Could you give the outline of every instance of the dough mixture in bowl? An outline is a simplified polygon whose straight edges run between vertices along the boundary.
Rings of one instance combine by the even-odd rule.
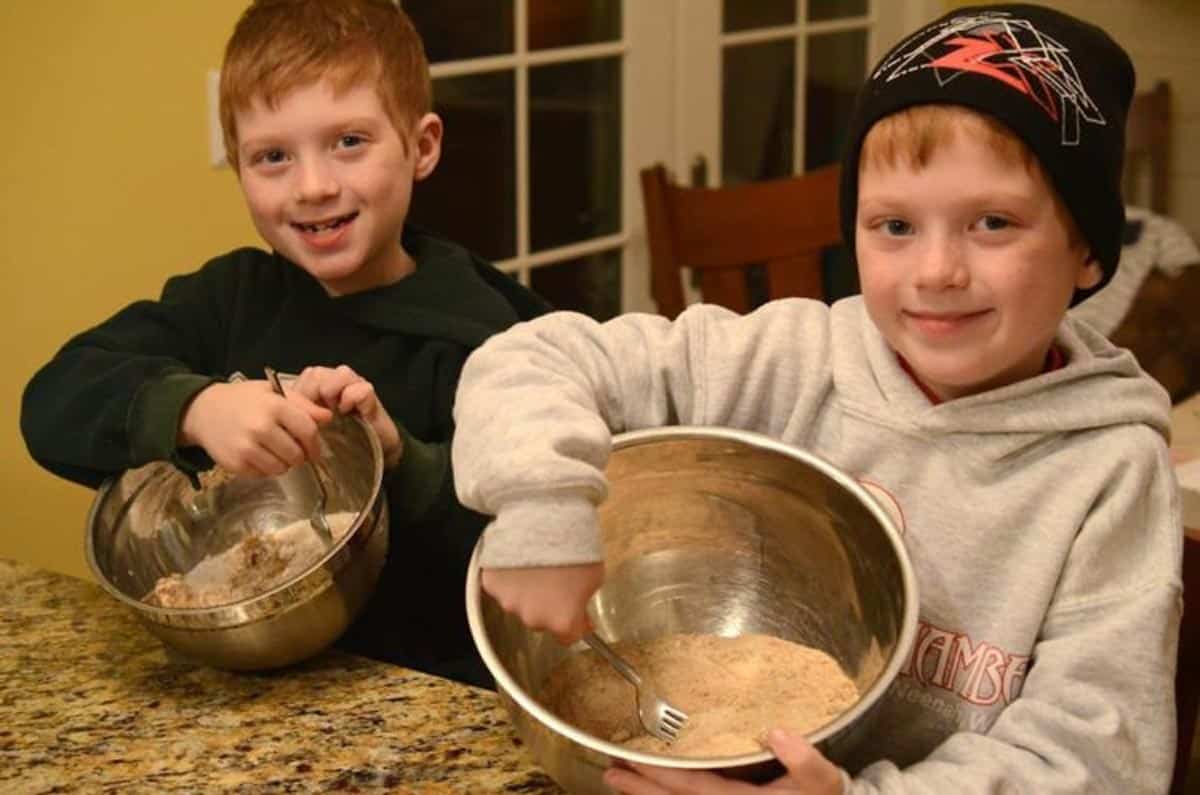
[[[163,607],[180,608],[203,608],[229,604],[255,596],[293,579],[305,571],[325,553],[325,546],[307,519],[302,519],[270,532],[250,534],[220,554],[207,557],[186,573],[169,575],[159,579],[142,601]],[[335,543],[347,533],[356,516],[355,512],[334,512],[326,516]]]
[[[616,650],[655,685],[661,696],[690,715],[687,725],[671,746],[645,733],[637,718],[634,688],[600,657],[590,650],[567,658],[551,672],[540,696],[541,702],[556,715],[588,733],[635,750],[676,756],[705,757],[735,755],[759,751],[766,731],[776,727],[804,733],[817,729],[851,706],[860,697],[856,687],[830,656],[819,650],[766,635],[753,634],[730,638],[708,635],[671,634],[646,642],[613,644]]]

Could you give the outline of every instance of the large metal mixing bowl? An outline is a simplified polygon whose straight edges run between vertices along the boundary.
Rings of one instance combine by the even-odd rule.
[[[671,427],[617,435],[606,471],[611,490],[600,508],[607,581],[589,605],[599,634],[614,640],[646,641],[668,633],[699,633],[729,636],[761,632],[822,649],[836,659],[859,688],[861,698],[841,715],[808,735],[829,758],[840,762],[853,751],[914,641],[919,597],[910,562],[893,520],[858,482],[820,458],[758,434],[718,428]],[[471,632],[518,733],[539,765],[566,790],[584,795],[608,793],[600,774],[618,759],[678,768],[717,770],[743,779],[762,780],[782,770],[768,752],[717,758],[680,758],[633,751],[590,735],[556,717],[535,699],[547,675],[568,655],[583,650],[583,643],[567,650],[547,634],[531,632],[480,590],[478,546],[467,579],[467,604]]]
[[[142,601],[161,576],[186,572],[205,558],[222,552],[250,533],[269,533],[299,520],[307,520],[317,495],[308,467],[297,467],[276,478],[235,477],[195,491],[186,476],[168,462],[154,462],[108,480],[97,493],[88,515],[85,540],[87,560],[101,587],[134,610],[154,634],[181,655],[219,668],[249,670],[280,667],[307,658],[327,647],[348,627],[375,588],[388,548],[388,511],[382,486],[383,456],[377,435],[361,418],[348,414],[321,428],[323,455],[317,467],[329,497],[326,513],[353,512],[357,514],[349,530],[298,576],[251,598],[224,605],[201,608],[164,608]]]

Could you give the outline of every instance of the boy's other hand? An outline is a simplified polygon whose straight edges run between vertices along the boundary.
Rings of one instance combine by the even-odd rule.
[[[618,792],[627,795],[740,795],[763,791],[780,795],[844,795],[844,782],[841,770],[827,759],[801,735],[774,729],[767,734],[767,745],[787,770],[784,776],[762,785],[754,785],[732,780],[707,772],[660,768],[632,763],[631,769],[611,768],[603,774],[605,783]]]
[[[517,568],[483,568],[481,575],[482,589],[493,597],[505,610],[516,615],[530,629],[547,631],[553,634],[560,643],[568,645],[578,640],[592,628],[586,610],[587,603],[593,593],[604,583],[604,563],[578,565]]]
[[[345,364],[334,368],[314,366],[305,368],[290,386],[291,390],[311,401],[343,414],[355,411],[374,429],[380,441],[384,457],[385,467],[390,468],[397,464],[402,454],[402,442],[397,427],[376,394],[373,385]]]
[[[287,399],[276,394],[266,380],[249,380],[232,383],[213,383],[197,393],[184,410],[177,437],[179,446],[201,446],[217,465],[235,474],[263,477],[280,475],[308,458],[314,460],[320,457],[318,427],[332,418],[330,410],[303,398]]]

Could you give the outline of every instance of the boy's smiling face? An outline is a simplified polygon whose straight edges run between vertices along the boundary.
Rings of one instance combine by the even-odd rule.
[[[870,316],[894,350],[901,355],[921,382],[944,400],[1003,386],[1041,373],[1052,339],[1076,288],[1092,287],[1101,279],[1100,265],[1089,261],[1085,242],[1074,240],[1066,214],[1039,170],[998,155],[994,149],[961,132],[934,150],[924,167],[898,160],[894,165],[865,163],[860,171],[855,243],[862,292]]]
[[[415,264],[401,246],[400,235],[409,207],[413,182],[431,173],[440,155],[441,123],[436,115],[427,114],[416,123],[407,143],[400,137],[373,86],[359,83],[337,96],[325,80],[297,88],[283,96],[273,108],[257,98],[250,107],[236,111],[240,184],[256,229],[272,247],[316,278],[331,295],[349,294],[397,281],[412,272]]]

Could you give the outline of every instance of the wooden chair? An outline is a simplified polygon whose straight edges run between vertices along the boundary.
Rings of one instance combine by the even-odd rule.
[[[1144,369],[1167,389],[1174,403],[1200,391],[1200,315],[1194,309],[1200,305],[1200,267],[1192,267],[1174,279],[1156,271],[1147,276],[1126,316],[1110,336],[1115,344],[1133,351]],[[1169,152],[1171,136],[1171,92],[1166,81],[1160,81],[1152,89],[1135,95],[1127,122],[1126,135],[1126,161],[1123,177],[1124,197],[1127,204],[1145,207],[1160,215],[1169,215]]]
[[[1147,276],[1120,326],[1110,335],[1114,343],[1133,351],[1144,369],[1165,387],[1176,402],[1200,389],[1200,315],[1195,308],[1200,305],[1200,267],[1191,267],[1175,279],[1155,271]],[[1127,122],[1123,191],[1126,204],[1145,207],[1160,215],[1169,215],[1169,154],[1171,123],[1169,84],[1161,80],[1150,89],[1135,95]],[[1194,529],[1185,534],[1183,564],[1184,610],[1178,648],[1176,686],[1178,741],[1170,795],[1184,795],[1199,782],[1188,780],[1200,701],[1200,529]],[[1199,770],[1191,778],[1200,778]]]
[[[652,295],[661,314],[674,319],[686,305],[682,279],[685,266],[697,274],[702,299],[744,313],[754,307],[746,277],[749,267],[763,265],[766,278],[766,299],[794,296],[824,299],[821,258],[823,250],[841,242],[837,201],[839,167],[830,165],[796,177],[715,189],[682,187],[674,183],[661,163],[640,171],[651,265]]]
[[[1166,389],[1173,403],[1178,403],[1200,390],[1200,312],[1200,266],[1191,266],[1175,277],[1155,271],[1147,275],[1128,311],[1110,337],[1115,344],[1133,351],[1142,367]]]
[[[1179,641],[1176,680],[1176,701],[1178,736],[1173,778],[1169,795],[1184,795],[1197,789],[1194,781],[1192,789],[1188,787],[1193,745],[1196,733],[1198,712],[1200,708],[1200,611],[1200,528],[1185,533],[1183,563],[1184,609]],[[1191,778],[1200,779],[1200,771],[1193,771]]]
[[[1135,95],[1126,124],[1125,168],[1123,175],[1124,196],[1127,203],[1137,204],[1160,214],[1166,214],[1168,201],[1168,160],[1170,140],[1170,90],[1167,81],[1158,81],[1152,89]]]

